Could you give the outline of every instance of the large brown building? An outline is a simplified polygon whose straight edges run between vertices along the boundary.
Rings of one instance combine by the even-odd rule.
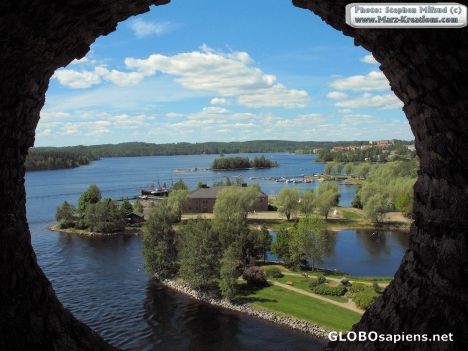
[[[216,186],[211,188],[207,187],[200,188],[194,191],[189,194],[189,201],[186,210],[188,212],[196,213],[200,213],[213,212],[214,207],[217,196],[220,191],[226,188],[226,186]],[[257,211],[268,211],[268,196],[262,192],[261,192],[257,199],[253,209]]]

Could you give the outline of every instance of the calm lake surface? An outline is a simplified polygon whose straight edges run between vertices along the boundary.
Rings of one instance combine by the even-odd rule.
[[[48,226],[53,223],[56,207],[65,200],[76,203],[80,194],[93,182],[100,187],[104,197],[118,198],[137,195],[143,187],[165,183],[182,178],[192,189],[200,180],[209,184],[226,176],[241,176],[249,183],[258,182],[267,194],[277,193],[283,186],[293,186],[301,189],[314,188],[315,184],[288,184],[248,178],[253,177],[285,176],[290,177],[323,172],[323,164],[312,162],[313,155],[264,154],[281,165],[277,168],[261,170],[246,170],[230,172],[218,172],[204,171],[188,173],[176,173],[175,169],[208,168],[216,155],[116,158],[104,159],[80,168],[54,171],[30,172],[26,174],[27,210],[33,244],[39,263],[51,281],[62,303],[81,319],[115,346],[128,350],[317,350],[324,344],[314,338],[270,323],[233,312],[217,309],[165,288],[152,281],[144,271],[139,237],[132,236],[113,238],[86,238],[48,231]],[[407,233],[387,232],[372,236],[368,233],[347,230],[336,234],[324,267],[359,275],[393,275],[407,246]],[[354,196],[355,186],[341,185],[340,205],[349,205]]]

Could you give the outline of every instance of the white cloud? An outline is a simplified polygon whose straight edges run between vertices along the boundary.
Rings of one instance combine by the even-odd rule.
[[[129,86],[133,86],[139,83],[144,79],[144,75],[138,72],[123,72],[116,70],[110,70],[110,72],[107,68],[100,66],[102,67],[96,67],[95,72],[101,76],[105,80],[113,83],[118,86],[122,87]]]
[[[379,64],[379,62],[374,58],[372,54],[367,54],[369,55],[365,55],[360,61],[368,64]]]
[[[213,92],[224,97],[236,97],[239,104],[251,107],[280,107],[291,108],[304,107],[309,101],[308,93],[303,90],[290,90],[276,82],[276,77],[266,73],[254,66],[254,62],[246,52],[237,52],[227,53],[217,52],[204,45],[201,51],[188,52],[169,56],[154,54],[145,59],[126,58],[125,62],[128,67],[136,70],[147,76],[151,76],[159,72],[177,77],[175,81],[188,90]]]
[[[173,29],[173,25],[169,22],[154,22],[146,21],[142,18],[138,18],[130,22],[130,27],[133,32],[137,38],[142,38],[155,35],[155,36],[159,36],[164,34]]]
[[[341,123],[347,125],[367,125],[378,122],[378,121],[374,116],[366,114],[348,114],[350,115],[346,115],[342,118]]]
[[[345,93],[336,91],[331,91],[333,92],[329,92],[327,95],[328,98],[337,100],[342,99],[344,99],[348,97],[349,96]]]
[[[43,130],[37,133],[38,136],[45,137],[43,136],[48,136],[52,135],[52,130],[50,129],[47,129]]]
[[[374,95],[369,93],[365,93],[365,94],[345,100],[337,102],[336,106],[350,109],[357,108],[370,108],[389,109],[393,109],[402,108],[403,104],[394,94]]]
[[[228,103],[228,100],[224,98],[218,98],[216,97],[210,100],[210,104],[217,105],[224,105]]]
[[[89,61],[89,60],[86,56],[84,57],[83,58],[78,60],[78,59],[73,60],[70,64],[71,65],[78,65],[86,63],[90,62]]]
[[[71,88],[76,89],[81,89],[88,88],[94,85],[101,83],[101,78],[96,71],[87,71],[87,70],[79,72],[74,70],[67,69],[63,69],[55,72],[53,78],[57,78],[61,85]]]
[[[41,121],[49,121],[53,120],[64,119],[70,117],[70,113],[62,112],[51,112],[41,111],[40,115]]]
[[[287,89],[281,84],[276,84],[268,88],[258,89],[249,94],[245,94],[238,96],[237,100],[240,105],[255,108],[270,107],[269,108],[275,107],[292,108],[304,108],[307,104],[309,100],[309,97],[307,92],[303,90]]]
[[[211,106],[209,107],[204,107],[202,110],[202,111],[210,113],[219,114],[223,114],[228,112],[230,111],[226,109],[221,107]]]
[[[338,79],[330,83],[330,86],[338,90],[366,91],[379,90],[389,89],[389,83],[387,79],[381,71],[373,71],[366,75],[359,75],[351,76],[346,78]]]
[[[129,86],[133,86],[143,81],[144,75],[138,72],[123,72],[116,70],[110,70],[103,66],[97,66],[93,71],[87,70],[78,71],[69,69],[64,69],[56,71],[53,77],[57,79],[61,85],[75,89],[82,89],[91,87],[91,86],[99,84],[103,81],[107,81],[121,87]]]

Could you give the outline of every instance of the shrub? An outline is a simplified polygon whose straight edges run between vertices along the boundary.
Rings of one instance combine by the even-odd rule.
[[[340,283],[344,286],[350,286],[350,283],[348,278],[343,277],[340,281]]]
[[[333,287],[322,284],[313,288],[313,292],[317,294],[323,295],[340,296],[344,295],[347,289],[343,286],[339,286]]]
[[[361,291],[354,294],[353,299],[357,306],[363,309],[367,309],[373,302],[375,302],[379,295],[371,289],[370,288]]]
[[[279,278],[283,277],[283,275],[281,271],[278,267],[271,267],[269,268],[265,268],[266,276],[269,278]]]
[[[323,274],[319,274],[317,277],[317,280],[319,283],[320,284],[326,283],[326,279],[324,275]]]
[[[380,287],[376,281],[375,281],[372,283],[372,287],[375,293],[380,293],[381,291]]]
[[[320,285],[321,283],[320,284],[317,278],[313,278],[311,279],[310,280],[308,284],[309,288],[313,289],[312,290],[316,287]]]
[[[364,284],[358,283],[353,283],[348,289],[349,293],[353,295],[364,290],[369,289],[369,287]]]
[[[263,286],[267,285],[267,281],[265,273],[262,269],[256,266],[250,266],[252,267],[247,267],[244,271],[242,275],[242,278],[246,281],[248,285],[259,286]]]

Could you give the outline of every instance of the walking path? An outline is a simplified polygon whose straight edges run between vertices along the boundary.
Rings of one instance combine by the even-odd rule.
[[[296,288],[292,286],[275,281],[270,280],[268,281],[274,285],[275,285],[303,295],[318,299],[325,302],[353,311],[362,315],[364,311],[357,307],[354,302],[351,301],[351,299],[348,299],[348,302],[343,303],[326,298],[318,294],[317,294],[310,292],[305,291],[301,289]]]
[[[297,273],[288,272],[282,271],[281,273],[284,275],[295,276],[300,277],[304,277],[304,275]],[[374,285],[372,284],[374,283],[356,280],[354,282],[358,282],[357,283],[371,286]],[[325,276],[327,280],[331,280],[339,282],[341,281],[341,278],[334,278],[329,276]],[[380,287],[386,287],[390,284],[388,283],[377,282]],[[353,281],[354,280],[350,280],[351,283],[353,283]]]

